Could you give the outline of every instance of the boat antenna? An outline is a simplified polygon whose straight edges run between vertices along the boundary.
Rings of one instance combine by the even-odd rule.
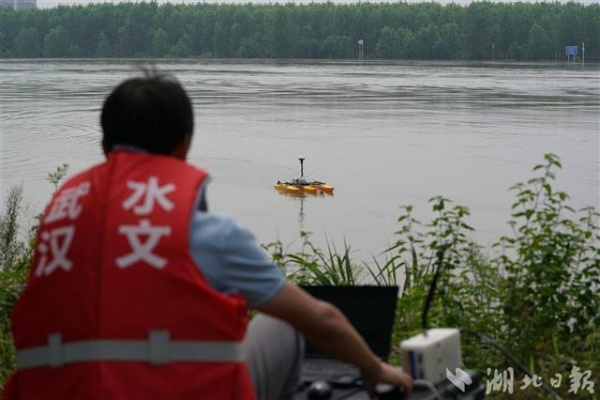
[[[303,156],[299,156],[299,158],[301,169],[301,177],[303,177],[303,163],[305,159]]]

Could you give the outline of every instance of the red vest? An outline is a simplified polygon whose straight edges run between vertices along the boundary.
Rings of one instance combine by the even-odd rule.
[[[33,399],[166,399],[247,400],[256,398],[248,372],[238,353],[247,326],[247,309],[245,301],[239,296],[226,296],[210,287],[192,259],[189,250],[190,221],[206,173],[172,157],[117,151],[110,153],[108,161],[72,178],[57,192],[48,206],[38,232],[34,259],[27,287],[15,306],[12,323],[18,366],[5,393],[6,398]]]

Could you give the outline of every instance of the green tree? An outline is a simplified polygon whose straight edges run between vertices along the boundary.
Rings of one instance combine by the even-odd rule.
[[[466,48],[468,52],[468,58],[479,60],[491,59],[491,45],[494,40],[493,38],[492,31],[496,25],[496,17],[493,11],[496,5],[486,2],[472,2],[467,8],[466,18],[463,22],[465,23],[465,31],[467,39]]]
[[[263,47],[261,43],[260,35],[256,34],[249,38],[243,38],[238,53],[239,56],[243,58],[257,58],[264,57],[264,53],[262,51]]]
[[[8,44],[9,42],[7,39],[7,35],[2,31],[0,31],[0,57],[9,57],[13,54]]]
[[[228,26],[227,22],[221,19],[217,19],[214,24],[213,30],[212,41],[212,50],[213,54],[220,58],[224,58],[228,56],[229,46],[229,37]]]
[[[115,57],[177,57],[200,56],[267,58],[356,58],[357,40],[364,40],[365,58],[440,59],[488,60],[492,58],[492,43],[496,59],[551,59],[564,56],[564,46],[585,44],[587,60],[600,60],[600,4],[587,5],[571,2],[566,4],[539,2],[494,3],[485,1],[467,5],[426,3],[369,3],[349,4],[317,3],[298,6],[291,3],[267,5],[243,4],[159,4],[155,2],[108,4],[20,11],[0,9],[2,21],[0,56],[37,57],[44,55],[44,40],[48,38],[54,49],[46,49],[54,56]],[[61,27],[66,33],[69,46],[60,45]]]
[[[439,58],[438,54],[439,36],[437,28],[431,24],[427,24],[418,30],[415,36],[415,56],[420,59],[434,59]]]
[[[143,2],[141,3],[123,3],[118,6],[118,11],[121,19],[116,37],[117,48],[116,55],[119,57],[142,57],[147,55],[149,45],[147,39],[148,39],[147,32],[155,27],[153,20],[157,10],[158,6],[156,2],[148,3]]]
[[[0,34],[0,57],[9,57],[14,55],[14,41],[19,32],[21,25],[17,12],[11,8],[5,7],[0,7],[0,21],[1,25]]]
[[[172,57],[179,58],[183,58],[188,57],[192,55],[191,47],[191,39],[190,35],[186,31],[182,36],[177,42],[167,53],[167,56]]]
[[[508,50],[508,55],[510,59],[518,60],[522,60],[526,58],[526,54],[524,46],[516,42],[512,42],[509,47]]]
[[[381,59],[400,59],[402,54],[402,40],[401,36],[397,30],[386,26],[380,31],[379,39],[377,43],[376,48],[377,57]]]
[[[558,21],[559,42],[560,41],[564,51],[564,46],[571,45],[580,45],[582,41],[585,41],[587,35],[583,32],[584,24],[582,23],[585,14],[584,9],[582,6],[574,2],[570,2],[561,8],[561,12]],[[599,24],[599,19],[596,18],[595,25]]]
[[[438,53],[438,58],[443,59],[455,59],[460,57],[460,30],[456,22],[450,22],[445,24],[441,28],[436,45]]]
[[[96,45],[95,56],[101,58],[106,58],[112,56],[112,47],[104,31],[101,31],[98,37],[97,43]]]
[[[532,60],[553,59],[553,48],[552,43],[550,37],[546,33],[544,29],[538,23],[534,23],[530,31],[529,36],[529,53]]]
[[[19,33],[15,39],[15,55],[18,57],[23,57],[27,58],[34,57],[38,57],[42,55],[39,34],[36,28],[30,27],[28,28],[23,28]]]
[[[161,28],[156,29],[148,31],[148,38],[147,44],[148,50],[148,54],[153,57],[161,58],[166,56],[169,49],[169,40],[167,32]]]
[[[67,57],[71,54],[69,52],[70,48],[68,36],[67,31],[61,26],[57,26],[59,27],[54,28],[47,33],[44,39],[44,48],[43,52],[45,57],[56,58],[63,57]]]
[[[335,59],[349,59],[354,57],[354,41],[347,35],[337,35],[333,34],[335,35],[330,35],[325,39],[323,47],[325,53],[328,58]]]
[[[415,48],[416,38],[412,31],[407,28],[402,28],[398,29],[398,36],[401,50],[400,55],[401,58],[405,58],[407,59],[415,57]]]
[[[115,55],[118,57],[132,57],[135,53],[135,46],[130,26],[127,24],[118,28],[117,41],[116,46],[116,50]]]
[[[271,33],[274,39],[273,44],[273,58],[291,58],[298,57],[299,51],[299,28],[294,22],[293,6],[288,4],[276,7],[273,19],[273,23]]]
[[[323,50],[321,41],[315,37],[315,33],[312,24],[307,23],[302,26],[300,34],[299,33],[300,39],[300,51],[302,55],[302,58],[307,58],[312,59],[317,58],[321,58]]]

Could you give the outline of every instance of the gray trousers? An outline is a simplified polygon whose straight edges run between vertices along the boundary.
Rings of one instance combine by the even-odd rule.
[[[258,400],[292,400],[299,380],[304,349],[304,339],[298,332],[285,322],[263,314],[258,314],[250,322],[243,345],[244,358],[249,369],[256,392]]]

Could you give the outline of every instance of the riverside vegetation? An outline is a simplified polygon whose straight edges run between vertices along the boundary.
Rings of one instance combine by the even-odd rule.
[[[161,4],[153,2],[122,2],[14,11],[7,7],[0,7],[0,58],[255,58],[278,59],[356,59],[358,55],[358,41],[363,41],[364,58],[370,60],[566,60],[565,45],[585,46],[585,61],[600,61],[600,3],[527,2],[501,3],[477,1],[462,5],[458,2],[444,5],[434,2],[409,3],[405,2],[343,4],[323,3],[300,4],[213,4],[202,2],[195,4]]]
[[[463,330],[462,341],[464,363],[470,369],[480,371],[488,385],[496,372],[514,369],[514,388],[512,394],[490,385],[489,398],[547,399],[554,391],[564,398],[597,399],[600,388],[597,384],[600,376],[600,295],[600,247],[599,212],[593,205],[576,211],[569,204],[569,194],[554,189],[555,172],[562,167],[557,155],[545,154],[543,163],[535,166],[533,178],[512,187],[517,199],[512,206],[511,235],[501,237],[488,249],[484,249],[468,236],[474,230],[466,222],[470,210],[440,195],[429,200],[434,218],[424,225],[412,216],[413,206],[405,206],[399,218],[395,244],[368,262],[352,260],[350,247],[346,242],[341,250],[328,243],[324,249],[316,247],[309,232],[301,232],[302,249],[291,253],[279,240],[263,246],[292,281],[299,283],[343,285],[369,283],[385,285],[399,284],[400,290],[393,344],[423,331],[422,311],[435,269],[439,267],[441,272],[429,317],[429,327],[458,327]],[[21,187],[9,190],[5,213],[0,218],[0,383],[15,367],[14,347],[10,335],[10,311],[24,284],[31,262],[34,227],[27,238],[20,238],[19,220],[22,197]],[[55,187],[67,171],[64,166],[48,177]],[[528,384],[526,375],[539,377],[544,386]],[[399,348],[394,346],[392,360],[399,362]],[[580,371],[583,375],[574,376],[572,371]]]

